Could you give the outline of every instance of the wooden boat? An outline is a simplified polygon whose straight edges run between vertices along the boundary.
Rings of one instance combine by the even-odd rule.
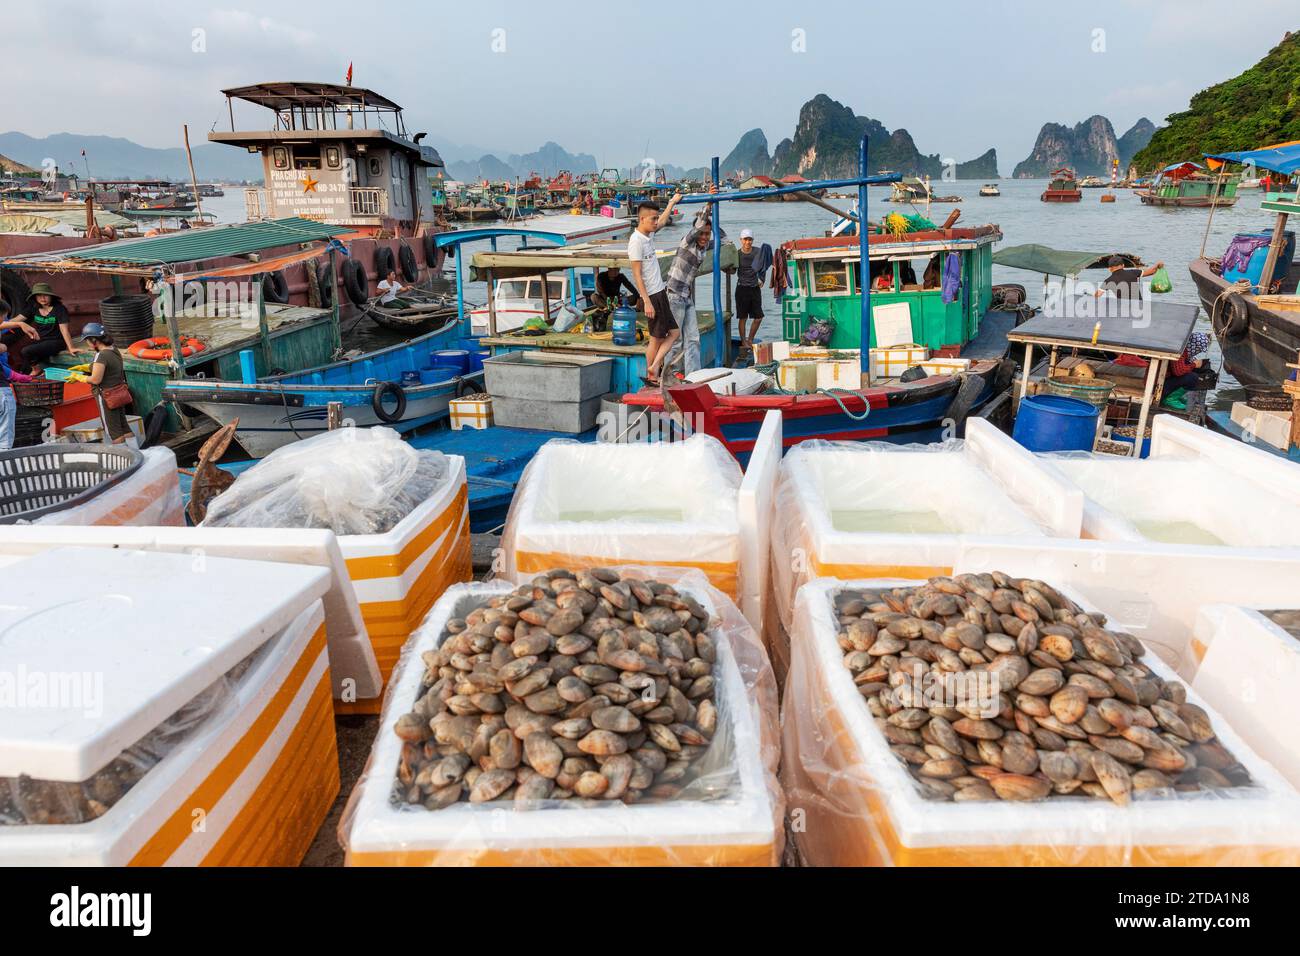
[[[1206,155],[1213,171],[1229,163],[1267,170],[1277,188],[1263,195],[1260,209],[1275,216],[1272,231],[1235,236],[1229,252],[1241,248],[1241,239],[1254,248],[1248,255],[1214,258],[1203,256],[1191,262],[1189,269],[1205,312],[1209,315],[1228,370],[1243,385],[1275,386],[1290,379],[1300,342],[1300,258],[1296,258],[1296,234],[1286,228],[1290,217],[1300,215],[1300,189],[1294,177],[1300,172],[1300,144],[1291,143],[1245,151]]]
[[[1040,200],[1046,202],[1081,202],[1082,194],[1072,170],[1063,167],[1054,171],[1048,187],[1041,195]]]
[[[1202,165],[1191,162],[1170,164],[1161,170],[1149,188],[1139,193],[1140,201],[1145,205],[1169,207],[1229,207],[1235,205],[1237,198],[1236,193],[1239,183],[1236,177],[1214,176],[1206,175]]]
[[[1001,195],[999,185],[990,183],[980,187],[979,192],[979,196],[992,197],[997,197]]]
[[[962,201],[960,196],[935,196],[928,176],[923,180],[916,177],[909,177],[893,184],[893,191],[889,201],[896,203],[958,203]]]
[[[496,205],[464,205],[455,207],[451,211],[453,216],[458,220],[466,222],[483,222],[495,220],[501,218],[501,211]]]
[[[451,295],[437,294],[428,296],[423,301],[407,299],[406,306],[395,308],[383,305],[375,296],[364,309],[365,314],[378,325],[398,332],[415,332],[429,328],[457,314],[456,300]]]
[[[263,457],[281,446],[328,429],[328,407],[335,402],[343,406],[343,417],[357,427],[384,425],[404,432],[446,417],[449,401],[463,394],[482,390],[482,371],[459,376],[449,368],[446,377],[428,384],[402,385],[403,374],[430,370],[431,352],[451,348],[459,342],[459,322],[452,316],[441,327],[420,337],[361,356],[287,374],[264,376],[252,382],[190,379],[167,381],[163,399],[192,407],[224,426],[238,418],[236,440],[253,457]]]

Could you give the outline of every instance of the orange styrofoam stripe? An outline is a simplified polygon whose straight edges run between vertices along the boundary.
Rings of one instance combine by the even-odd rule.
[[[423,530],[419,533],[396,554],[351,558],[345,561],[350,577],[353,581],[400,576],[454,523],[461,521],[467,513],[467,485],[461,485],[453,501]]]
[[[154,507],[160,498],[164,498],[175,479],[174,473],[167,473],[159,479],[142,488],[128,499],[98,518],[94,524],[101,526],[110,525],[117,526],[129,525],[145,510]],[[183,523],[182,516],[179,523]],[[178,523],[173,520],[172,524]]]
[[[579,555],[557,552],[534,552],[521,550],[515,552],[515,565],[520,573],[537,573],[559,568],[566,568],[578,570],[596,567],[627,565],[639,565],[661,567],[695,568],[703,571],[713,585],[733,599],[738,597],[738,562],[659,561],[631,558],[620,559],[600,556]]]
[[[814,577],[831,577],[843,580],[888,578],[923,579],[938,576],[950,576],[953,572],[952,566],[882,565],[823,563],[814,556],[810,562]]]
[[[308,673],[325,648],[325,629],[323,623],[317,630],[287,677],[244,735],[213,770],[160,826],[130,861],[130,865],[155,866],[163,864],[187,838],[191,831],[193,808],[213,808],[268,739],[301,687]],[[325,682],[329,682],[329,673],[326,667]]]
[[[300,864],[340,789],[340,783],[329,677],[326,672],[313,693],[299,723],[251,797],[201,863],[206,866],[295,866]]]
[[[768,843],[747,845],[698,845],[613,847],[545,847],[511,851],[475,849],[424,850],[358,853],[347,853],[345,864],[350,866],[444,866],[529,867],[584,866],[714,866],[769,867],[777,864],[775,844]]]
[[[834,802],[854,804],[848,814],[827,809],[823,800],[808,800],[806,824],[797,838],[807,857],[816,865],[979,866],[1207,866],[1238,863],[1296,866],[1300,861],[1300,851],[1292,848],[1257,846],[1184,846],[1150,845],[1062,847],[1034,844],[979,845],[910,847],[903,844],[894,830],[879,782],[845,771],[866,761],[839,708],[831,706],[823,710],[831,732],[825,741],[826,753],[817,760],[833,768],[831,780],[817,780],[800,765],[796,774],[821,793],[834,792]],[[815,678],[819,690],[814,699],[830,701],[830,690],[824,686],[824,675],[818,669]]]
[[[1194,637],[1191,640],[1191,649],[1197,661],[1202,662],[1209,648],[1204,642]]]

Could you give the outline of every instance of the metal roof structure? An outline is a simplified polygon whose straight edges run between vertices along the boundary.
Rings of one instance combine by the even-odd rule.
[[[389,98],[369,89],[333,83],[293,81],[280,81],[254,84],[222,90],[223,95],[253,103],[278,111],[301,108],[312,109],[346,107],[400,111],[401,107]]]

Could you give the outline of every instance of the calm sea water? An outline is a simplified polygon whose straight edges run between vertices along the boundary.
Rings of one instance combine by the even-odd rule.
[[[1177,209],[1143,206],[1132,190],[1118,189],[1115,203],[1100,203],[1101,189],[1085,189],[1080,204],[1041,203],[1039,196],[1046,182],[1030,180],[1002,180],[1000,197],[978,197],[979,181],[934,183],[937,194],[962,196],[961,204],[933,204],[928,217],[940,224],[954,208],[962,210],[958,226],[997,224],[1004,235],[1000,247],[1036,242],[1060,249],[1134,253],[1148,264],[1164,261],[1174,286],[1167,299],[1180,303],[1199,304],[1187,267],[1200,253],[1210,211],[1203,209]],[[721,206],[720,220],[730,239],[737,239],[741,228],[753,229],[757,242],[777,245],[791,238],[823,235],[835,219],[830,213],[809,203],[732,203]],[[1207,254],[1221,254],[1234,233],[1269,229],[1267,217],[1258,210],[1259,193],[1245,190],[1235,207],[1215,210],[1206,245]],[[244,220],[243,191],[233,188],[224,197],[204,199],[204,208],[226,223]],[[1042,278],[1034,273],[994,266],[993,281],[1024,284],[1032,304],[1040,305],[1043,297]],[[925,208],[887,203],[888,189],[871,188],[869,218],[876,219],[890,211],[925,213]],[[761,329],[761,338],[780,338],[780,311],[769,289],[764,291],[766,318]],[[657,244],[665,248],[674,245],[686,229],[695,209],[685,206],[682,222],[658,233]],[[356,329],[353,345],[384,344],[393,340],[390,332]],[[1231,377],[1223,373],[1216,405],[1241,396]],[[711,276],[705,273],[697,284],[697,298],[704,304],[712,301]],[[466,300],[482,303],[486,298],[484,283],[468,283]],[[1208,317],[1202,312],[1196,329],[1210,331]],[[1219,368],[1219,352],[1212,336],[1211,361]],[[847,209],[851,200],[826,199],[829,203]],[[1099,281],[1105,274],[1099,270],[1080,277]],[[517,242],[502,238],[499,249],[515,248]]]

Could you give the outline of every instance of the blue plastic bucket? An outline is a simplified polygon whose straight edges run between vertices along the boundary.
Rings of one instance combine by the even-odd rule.
[[[1062,451],[1089,451],[1093,448],[1099,410],[1090,404],[1081,400],[1051,395],[1026,396],[1020,404],[1013,431],[1013,439],[1032,452]]]
[[[431,354],[431,365],[435,367],[440,366],[455,368],[458,374],[464,374],[470,371],[470,355],[469,351],[462,349],[437,350]]]
[[[1144,438],[1139,455],[1140,459],[1149,457],[1150,449],[1150,438]],[[1135,439],[1128,437],[1116,435],[1112,435],[1111,440],[1118,443],[1126,444],[1131,446]]]
[[[445,366],[423,368],[418,371],[418,377],[420,384],[432,384],[445,381],[454,376],[453,370]]]

